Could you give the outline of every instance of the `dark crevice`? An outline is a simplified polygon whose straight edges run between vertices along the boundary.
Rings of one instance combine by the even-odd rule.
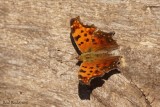
[[[136,87],[141,93],[142,95],[145,99],[145,101],[147,105],[146,107],[152,107],[151,104],[151,103],[148,99],[146,93],[145,95],[141,88],[139,88],[133,81],[129,82]]]

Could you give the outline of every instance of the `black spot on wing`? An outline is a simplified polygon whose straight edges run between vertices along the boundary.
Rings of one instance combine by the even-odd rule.
[[[92,43],[95,45],[98,43],[94,40],[96,39],[92,39]]]
[[[81,44],[84,44],[84,42],[81,42]]]
[[[81,67],[87,68],[87,66],[83,66]]]
[[[86,38],[87,34],[87,33],[85,33],[84,35]]]
[[[92,39],[92,42],[95,42],[95,39]]]
[[[94,72],[92,71],[91,69],[90,73]]]
[[[83,42],[81,42],[78,44],[80,46],[85,43]]]
[[[79,35],[75,37],[74,37],[77,42],[81,36]]]
[[[80,73],[81,72],[85,73],[87,71],[80,69]]]
[[[95,67],[90,67],[90,69],[93,69]]]
[[[81,34],[82,33],[85,31],[81,30]]]
[[[86,42],[89,42],[89,39],[87,37]]]

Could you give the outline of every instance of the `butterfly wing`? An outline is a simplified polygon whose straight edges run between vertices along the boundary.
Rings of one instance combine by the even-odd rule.
[[[94,35],[91,37],[92,41],[92,48],[91,46],[92,51],[105,50],[112,50],[118,48],[118,45],[115,40],[113,40],[112,36],[116,33],[113,32],[107,33],[99,30],[99,31],[94,32]]]
[[[83,53],[92,51],[96,51],[104,49],[109,50],[117,48],[118,46],[115,40],[114,41],[112,37],[114,34],[113,32],[107,33],[99,30],[97,31],[96,32],[97,28],[93,25],[85,25],[81,22],[79,17],[77,17],[72,19],[71,20],[71,34],[79,50]]]
[[[114,69],[115,69],[119,68],[117,67],[120,57],[121,56],[111,56],[104,58],[100,58],[96,60],[92,61],[86,61],[81,64],[79,72],[79,80],[83,83],[87,85],[89,85],[91,80],[96,77],[100,77],[104,75],[106,73]]]
[[[96,29],[97,28],[93,25],[89,26],[87,25],[83,25],[81,22],[79,17],[71,19],[71,34],[74,40],[74,41],[81,52],[84,53],[90,51],[91,49],[92,42],[91,41],[91,37],[93,34],[93,33]]]

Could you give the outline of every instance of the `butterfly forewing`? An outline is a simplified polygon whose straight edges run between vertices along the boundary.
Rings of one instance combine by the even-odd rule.
[[[91,50],[91,43],[92,45],[91,37],[93,34],[93,32],[97,29],[93,26],[91,26],[83,25],[80,21],[79,17],[75,18],[74,17],[71,21],[71,30],[72,30],[71,34],[74,40],[74,41],[81,52],[83,53],[87,52]]]
[[[112,50],[118,48],[118,45],[115,40],[113,40],[112,36],[115,34],[113,32],[107,33],[99,30],[99,31],[94,32],[94,35],[91,37],[92,41],[92,48],[91,46],[92,51],[105,50]]]

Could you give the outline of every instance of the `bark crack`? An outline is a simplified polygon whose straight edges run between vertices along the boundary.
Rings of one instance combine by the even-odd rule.
[[[141,93],[142,95],[145,99],[145,101],[147,105],[147,107],[152,107],[151,104],[152,102],[149,101],[147,97],[148,95],[145,94],[143,90],[136,85],[133,81],[129,82],[136,87]]]

